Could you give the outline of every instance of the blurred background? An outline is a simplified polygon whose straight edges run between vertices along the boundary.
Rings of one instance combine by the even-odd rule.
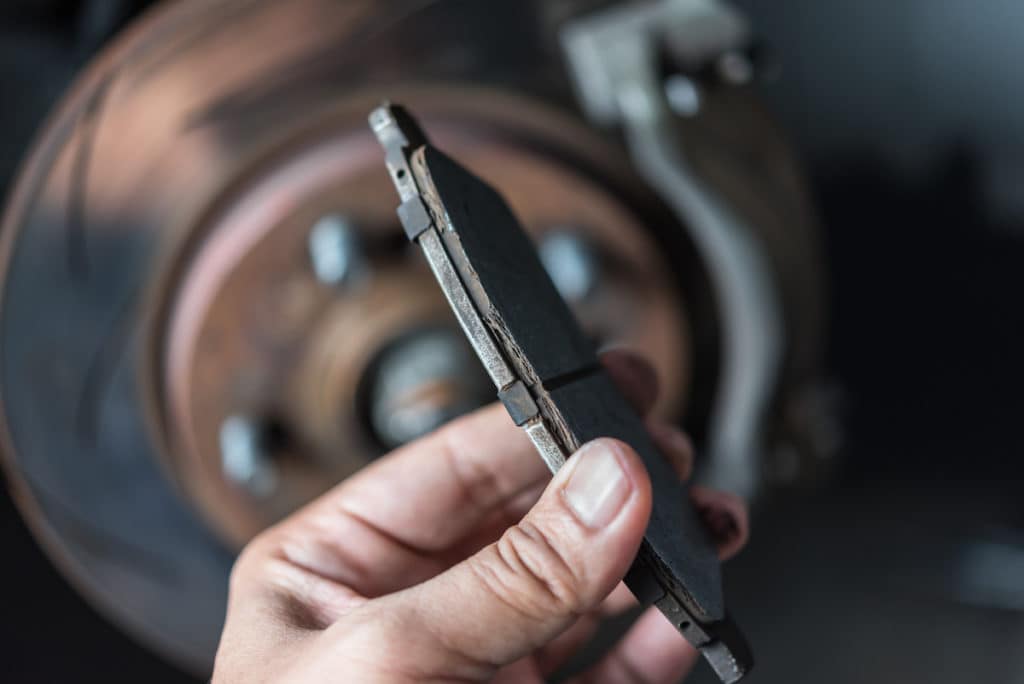
[[[0,395],[3,401],[5,494],[0,507],[5,608],[0,627],[8,681],[38,682],[83,678],[188,682],[204,678],[216,644],[231,558],[247,537],[377,456],[492,396],[424,269],[404,246],[383,166],[363,121],[382,96],[411,104],[443,146],[501,189],[532,233],[551,276],[598,344],[628,343],[653,361],[667,390],[657,410],[690,428],[700,446],[703,478],[754,500],[752,545],[726,568],[727,601],[759,658],[751,682],[1024,681],[1024,431],[1019,430],[1024,372],[1024,92],[1019,88],[1024,5],[1015,2],[686,0],[645,3],[574,0],[484,3],[455,0],[413,2],[245,1],[15,0],[0,7],[0,180],[7,201],[0,241]],[[614,91],[637,86],[657,105],[654,125],[618,107]],[[607,57],[614,40],[643,46],[635,64]]]

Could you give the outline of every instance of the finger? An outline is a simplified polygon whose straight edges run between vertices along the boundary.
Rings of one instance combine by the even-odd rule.
[[[523,431],[516,427],[500,405],[492,405],[453,422],[422,439],[405,446],[388,457],[365,469],[342,486],[343,503],[346,510],[379,527],[408,546],[427,551],[441,550],[463,537],[487,514],[517,498],[522,502],[524,491],[548,479],[548,472]],[[612,350],[602,355],[602,360],[612,378],[640,411],[647,411],[657,397],[657,377],[652,367],[640,357],[626,350]],[[508,515],[517,520],[516,510],[510,508]]]
[[[540,459],[527,443],[524,450],[536,461],[526,468],[530,474],[538,475],[526,489],[514,491],[507,497],[503,495],[497,504],[480,511],[482,519],[477,520],[477,526],[457,546],[445,550],[446,562],[442,563],[442,568],[460,560],[499,538],[509,526],[519,521],[529,508],[537,502],[547,478]],[[631,401],[638,412],[647,412],[657,397],[657,377],[652,367],[640,356],[625,349],[613,349],[602,354],[601,359],[610,376]],[[685,435],[673,434],[667,425],[663,430],[664,449],[683,476],[691,468],[692,454],[686,451],[689,442]],[[438,542],[432,544],[414,543],[407,539],[408,546],[420,547],[425,552],[436,551],[445,545]],[[503,467],[507,460],[487,462],[496,468]],[[473,426],[453,425],[460,431],[469,432]],[[516,442],[521,445],[525,442],[522,434],[516,434]],[[517,460],[521,451],[517,449],[508,455]],[[454,531],[460,530],[446,522],[444,529]],[[505,440],[503,435],[495,435],[492,441]],[[417,521],[422,524],[427,520],[418,514]],[[485,456],[479,450],[470,456]],[[455,441],[469,441],[471,436],[464,438]],[[372,493],[366,498],[374,499]],[[464,513],[466,507],[459,506]],[[368,470],[368,475],[376,471]]]
[[[625,584],[620,582],[601,605],[599,612],[602,617],[607,617],[617,615],[637,605],[638,603],[637,599]]]
[[[467,558],[498,539],[510,527],[518,523],[540,498],[549,481],[542,480],[509,500],[505,505],[495,510],[482,520],[474,530],[456,544],[443,552],[443,556],[446,560],[446,568]]]
[[[282,632],[322,629],[336,621],[339,617],[364,604],[367,599],[354,590],[284,558],[279,549],[266,535],[260,535],[249,543],[235,563],[230,576],[227,621],[244,624],[266,624],[268,615],[274,616],[273,628]]]
[[[535,656],[540,672],[546,676],[553,674],[570,658],[594,637],[602,623],[608,619],[621,614],[637,605],[637,599],[621,581],[598,608],[582,616],[571,627],[551,641],[538,649]]]
[[[534,659],[540,674],[545,677],[549,677],[555,673],[578,652],[586,644],[591,641],[601,625],[603,618],[597,610],[581,616],[563,632],[535,652]]]
[[[529,489],[508,500],[502,508],[491,513],[470,536],[445,552],[450,564],[461,560],[494,541],[510,526],[518,522],[537,501],[546,483],[540,480]],[[647,427],[656,445],[673,467],[681,481],[685,481],[692,477],[694,454],[692,443],[687,435],[679,428],[669,423],[650,418],[647,422]],[[633,604],[624,604],[620,611]],[[624,595],[631,596],[624,588]],[[607,614],[613,614],[608,611],[603,611]]]
[[[483,520],[493,517],[518,497],[546,481],[550,475],[523,431],[514,425],[500,405],[490,406],[457,420],[375,462],[271,530],[275,549],[288,561],[306,571],[350,587],[367,597],[388,593],[434,576],[448,565],[434,556],[471,532]]]
[[[710,530],[721,560],[727,560],[737,554],[745,545],[749,537],[749,514],[745,502],[734,494],[694,485],[691,489],[691,497],[706,526]],[[659,449],[674,467],[681,480],[686,481],[692,476],[694,457],[692,442],[682,430],[668,423],[650,420],[646,423],[648,430]]]
[[[736,555],[745,545],[749,537],[749,513],[745,502],[738,495],[701,486],[694,486],[690,488],[691,498],[710,533],[718,551],[719,558],[724,561]]]
[[[607,618],[621,613],[637,604],[636,599],[624,584],[620,583],[598,609],[583,616],[565,632],[538,650],[536,657],[541,673],[551,674],[593,637],[602,622]],[[692,443],[687,435],[678,427],[660,420],[648,419],[647,428],[656,445],[673,467],[682,482],[688,480],[692,475],[694,455]]]
[[[650,514],[651,500],[650,482],[639,458],[630,447],[613,439],[599,439],[585,445],[559,472],[536,505],[519,524],[509,529],[499,541],[427,582],[374,602],[374,609],[387,611],[402,628],[404,638],[413,633],[420,638],[409,644],[407,658],[428,660],[426,672],[434,672],[455,661],[467,668],[458,675],[487,676],[494,668],[510,663],[553,639],[582,615],[596,608],[618,584],[635,556]]]
[[[667,422],[650,419],[645,423],[648,431],[656,445],[672,466],[681,481],[688,481],[692,475],[694,464],[694,451],[692,443],[688,436],[679,428]]]
[[[652,607],[647,609],[627,632],[620,642],[591,669],[575,681],[632,684],[640,682],[647,684],[671,684],[679,681],[692,669],[698,657],[698,653],[657,609]]]
[[[554,640],[540,648],[535,655],[540,671],[546,675],[553,673],[594,636],[603,621],[636,605],[637,601],[625,585],[620,583],[598,609],[580,617],[572,626]],[[648,419],[647,426],[656,445],[673,467],[682,482],[692,476],[694,454],[692,443],[689,438],[681,429],[664,421]],[[495,535],[487,540],[487,544],[501,534],[491,528],[487,533]],[[521,501],[517,505],[532,505],[533,501]],[[513,515],[520,511],[512,510]]]
[[[616,589],[602,604],[600,608],[583,616],[565,632],[538,650],[535,656],[540,670],[544,675],[549,675],[557,670],[595,635],[604,620],[636,606],[637,600],[624,584],[620,583]],[[692,477],[694,452],[691,440],[681,429],[667,422],[648,418],[647,427],[656,445],[673,467],[682,482]]]
[[[509,501],[503,509],[492,514],[488,520],[483,521],[470,538],[466,539],[448,552],[454,562],[462,559],[497,539],[506,528],[519,521],[538,499],[545,483],[539,481],[533,488],[522,493]],[[693,475],[694,451],[691,440],[681,429],[669,423],[651,418],[645,423],[656,445],[672,466],[681,481],[686,481]]]
[[[651,410],[658,396],[658,378],[655,370],[647,361],[635,353],[621,348],[607,350],[601,354],[601,361],[606,371],[615,384],[639,415],[644,416]]]
[[[483,521],[473,535],[448,551],[454,562],[474,553],[484,546],[496,540],[506,528],[519,521],[522,517],[537,501],[546,483],[540,482],[510,500],[502,510],[495,511],[488,520]],[[687,481],[693,475],[694,451],[690,438],[679,428],[667,422],[651,418],[646,422],[647,428],[655,444],[670,463],[681,481]],[[620,611],[633,604],[624,604]],[[625,595],[632,596],[623,587]]]

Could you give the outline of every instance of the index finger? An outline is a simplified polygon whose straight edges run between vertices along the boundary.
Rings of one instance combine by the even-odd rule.
[[[352,588],[366,596],[380,595],[422,581],[445,569],[446,561],[438,555],[472,533],[485,519],[511,526],[522,512],[524,494],[538,489],[551,476],[524,431],[513,423],[501,405],[492,405],[460,418],[378,460],[288,519],[275,532],[279,547],[291,562]],[[618,351],[602,358],[616,383],[645,411],[652,404],[656,383],[647,364],[627,352]]]
[[[365,596],[377,596],[425,580],[446,568],[438,554],[474,529],[475,525],[526,490],[550,476],[525,433],[513,424],[501,405],[491,405],[458,419],[376,461],[296,513],[270,532],[272,544],[288,561],[318,575],[350,587]]]

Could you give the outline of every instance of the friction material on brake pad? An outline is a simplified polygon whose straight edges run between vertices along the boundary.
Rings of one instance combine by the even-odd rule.
[[[723,682],[737,682],[753,665],[748,645],[725,611],[720,566],[715,549],[690,502],[686,489],[654,444],[643,423],[605,373],[593,349],[543,267],[530,240],[501,196],[491,187],[431,145],[409,114],[403,108],[384,104],[370,115],[370,124],[385,150],[388,169],[401,199],[398,214],[409,239],[419,244],[462,328],[498,389],[498,395],[516,424],[522,426],[553,473],[584,443],[599,437],[614,437],[631,445],[641,457],[652,479],[653,512],[640,549],[625,582],[642,603],[656,605],[685,638],[701,651]]]

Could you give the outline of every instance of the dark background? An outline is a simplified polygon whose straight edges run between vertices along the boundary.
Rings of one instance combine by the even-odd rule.
[[[755,681],[828,681],[1024,682],[1024,430],[1020,428],[1024,404],[1024,87],[1024,3],[1014,0],[975,2],[802,0],[788,3],[741,1],[784,68],[764,93],[805,161],[824,229],[830,273],[828,371],[841,391],[846,443],[835,480],[822,490],[780,493],[757,514],[752,545],[728,570],[732,609],[750,633],[761,662]],[[0,501],[0,580],[5,588],[0,674],[7,681],[65,681],[71,679],[189,681],[100,619],[43,558],[6,495]],[[0,186],[4,191],[42,118],[84,62],[122,24],[147,2],[20,1],[3,3],[0,15]]]

